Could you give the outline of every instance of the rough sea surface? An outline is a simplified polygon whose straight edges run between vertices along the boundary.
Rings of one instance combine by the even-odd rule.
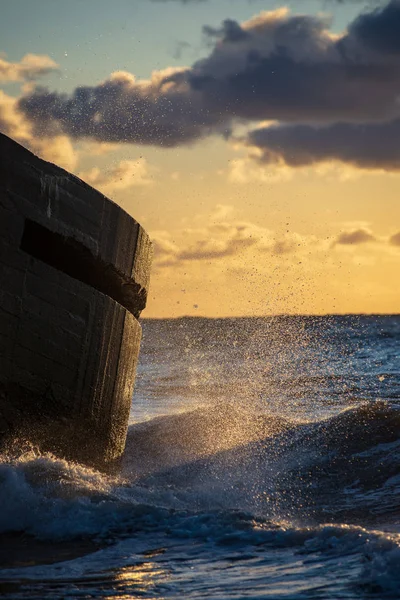
[[[376,317],[294,317],[214,320],[198,319],[143,321],[144,335],[126,451],[120,475],[112,477],[38,452],[28,444],[15,456],[0,457],[0,525],[3,566],[0,570],[0,594],[6,598],[57,599],[74,598],[313,599],[400,598],[400,316]]]

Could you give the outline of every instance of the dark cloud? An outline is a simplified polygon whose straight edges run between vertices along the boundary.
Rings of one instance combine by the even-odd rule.
[[[375,236],[368,231],[364,229],[360,228],[349,232],[344,232],[339,235],[335,240],[334,244],[347,245],[357,245],[370,242],[375,242],[376,240]]]
[[[397,233],[392,235],[389,240],[389,243],[394,246],[399,246],[400,248],[400,232]]]
[[[19,104],[20,109],[34,123],[37,134],[51,136],[63,132],[74,138],[92,138],[99,141],[147,144],[169,147],[191,142],[215,131],[219,131],[219,120],[217,115],[207,114],[199,98],[194,94],[188,94],[185,90],[184,74],[165,75],[147,84],[139,84],[127,74],[120,73],[96,87],[78,87],[71,96],[49,92],[40,89],[30,96],[22,99]]]
[[[256,129],[250,133],[247,139],[247,144],[256,147],[262,151],[259,161],[266,164],[283,161],[289,166],[298,167],[309,165],[319,162],[336,160],[348,163],[358,167],[372,169],[400,170],[400,119],[391,122],[362,124],[340,123],[325,127],[319,127],[307,125],[275,126]]]
[[[370,13],[360,15],[350,27],[350,33],[358,38],[368,46],[374,48],[379,51],[396,54],[400,53],[400,0],[393,0],[385,6],[378,8],[374,11]]]
[[[239,42],[250,38],[250,34],[241,27],[239,23],[231,19],[227,19],[223,21],[221,28],[215,28],[211,26],[207,25],[203,26],[203,32],[207,37],[214,38],[221,40],[225,43],[232,43]]]
[[[184,52],[190,48],[191,48],[191,44],[185,41],[180,40],[176,42],[175,47],[175,48],[172,55],[174,59],[178,60],[181,59]]]
[[[206,28],[207,35],[217,39],[208,57],[195,63],[191,68],[157,73],[150,82],[138,81],[127,75],[120,74],[96,86],[79,87],[70,96],[39,89],[19,101],[19,109],[34,123],[37,135],[65,133],[76,138],[87,137],[105,141],[174,146],[191,142],[213,133],[228,135],[236,122],[271,119],[291,123],[305,122],[330,123],[337,121],[377,121],[400,116],[399,96],[400,92],[399,58],[365,32],[368,17],[368,31],[382,29],[382,11],[373,11],[362,16],[350,26],[348,33],[339,38],[330,35],[328,22],[324,17],[292,16],[282,10],[272,13],[263,13],[245,24],[227,19],[220,29]],[[400,3],[391,1],[390,11],[400,13]]]

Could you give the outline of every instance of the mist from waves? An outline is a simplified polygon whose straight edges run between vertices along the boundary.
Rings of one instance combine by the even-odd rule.
[[[397,402],[399,385],[398,358],[400,320],[395,317],[358,320],[286,320],[267,322],[263,331],[259,320],[211,322],[205,319],[145,323],[142,362],[121,473],[114,477],[42,453],[26,444],[0,460],[0,531],[11,552],[15,538],[35,548],[33,552],[0,569],[0,592],[14,598],[112,597],[275,598],[397,598],[400,587],[399,505],[400,491],[400,414]]]

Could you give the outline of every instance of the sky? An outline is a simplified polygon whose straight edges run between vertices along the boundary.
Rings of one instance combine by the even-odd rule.
[[[149,302],[143,316],[160,318],[190,315],[213,317],[283,314],[399,313],[400,297],[400,0],[294,0],[284,3],[270,0],[37,0],[0,0],[0,130],[46,159],[63,166],[114,200],[144,226],[155,244]]]

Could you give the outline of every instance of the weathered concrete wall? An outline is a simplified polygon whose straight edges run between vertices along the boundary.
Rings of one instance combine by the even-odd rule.
[[[46,448],[70,457],[105,466],[117,460],[123,452],[134,383],[141,331],[137,318],[145,305],[149,281],[151,246],[147,235],[140,225],[120,208],[84,182],[55,166],[40,159],[0,133],[0,443],[18,436],[33,439]]]

